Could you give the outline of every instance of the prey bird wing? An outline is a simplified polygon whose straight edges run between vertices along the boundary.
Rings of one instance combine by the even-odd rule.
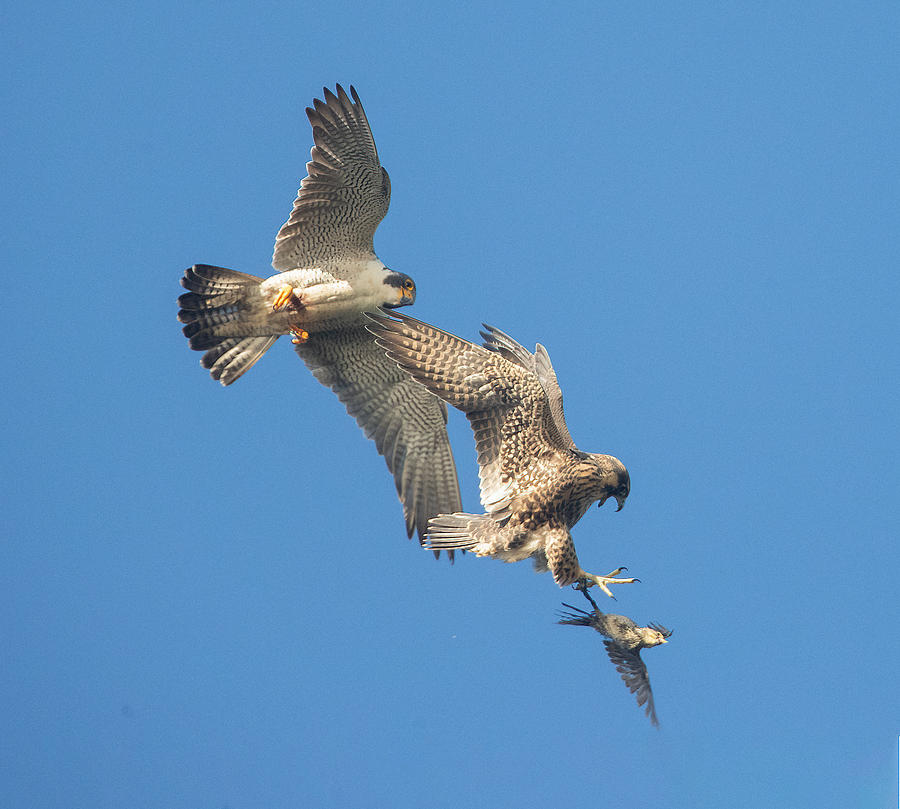
[[[638,706],[645,706],[645,712],[655,726],[659,725],[647,668],[640,655],[640,649],[634,650],[626,648],[611,640],[603,640],[609,658],[631,693],[635,695]]]
[[[446,430],[447,413],[445,405],[390,361],[363,325],[312,335],[308,341],[296,346],[296,350],[320,383],[332,389],[368,437],[372,439],[393,475],[398,495],[403,505],[408,536],[417,535],[421,544],[425,542],[429,518],[443,512],[461,510],[461,501],[455,465]],[[448,549],[448,556],[453,560],[453,551]]]
[[[333,274],[342,278],[340,263],[332,260],[343,258],[375,258],[373,236],[389,207],[391,189],[388,173],[380,164],[372,132],[355,89],[351,85],[350,98],[339,84],[336,94],[325,88],[323,101],[315,99],[313,108],[306,108],[315,144],[290,217],[277,234],[272,264],[276,270],[284,271],[318,264],[328,261],[336,264]]]

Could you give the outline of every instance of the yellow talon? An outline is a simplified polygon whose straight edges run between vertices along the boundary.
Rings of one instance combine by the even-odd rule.
[[[276,297],[273,302],[273,311],[278,311],[286,306],[289,301],[294,294],[294,289],[290,284],[285,284],[280,289]]]
[[[612,599],[616,600],[614,596],[607,586],[608,584],[629,583],[641,582],[638,578],[617,578],[626,568],[620,567],[605,576],[599,576],[582,571],[578,583],[580,587],[587,597],[587,588],[596,586]]]
[[[291,327],[291,334],[295,336],[292,339],[292,343],[296,345],[302,344],[308,341],[309,337],[309,333],[300,327]]]

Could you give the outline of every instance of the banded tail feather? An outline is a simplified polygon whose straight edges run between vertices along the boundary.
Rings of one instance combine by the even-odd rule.
[[[426,546],[433,551],[446,550],[473,550],[497,531],[497,527],[493,520],[486,515],[479,515],[467,513],[456,513],[454,514],[441,514],[430,519],[428,525],[428,536]]]
[[[272,326],[268,319],[270,312],[258,290],[264,279],[234,270],[198,263],[187,269],[181,281],[182,286],[189,291],[178,298],[179,309],[178,320],[184,324],[183,331],[192,349],[205,352],[200,365],[210,370],[211,376],[223,385],[231,384],[253,366],[278,338],[279,334],[272,334]]]

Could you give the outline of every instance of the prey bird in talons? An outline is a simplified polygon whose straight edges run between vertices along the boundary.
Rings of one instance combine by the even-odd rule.
[[[593,502],[614,498],[621,510],[630,490],[629,474],[623,464],[614,456],[581,452],[572,441],[563,416],[562,395],[546,350],[539,344],[533,354],[498,329],[486,327],[484,348],[400,313],[372,316],[369,328],[390,358],[430,391],[466,414],[475,434],[483,514],[449,513],[436,516],[429,522],[428,547],[435,549],[461,549],[511,562],[532,558],[538,571],[549,569],[560,588],[579,581],[598,586],[612,598],[608,584],[637,581],[615,577],[621,569],[603,577],[585,572],[579,563],[570,531]]]
[[[591,627],[606,638],[603,642],[609,657],[631,693],[635,694],[637,704],[645,707],[645,713],[655,726],[659,725],[655,709],[653,696],[646,666],[641,657],[641,650],[666,643],[673,631],[654,623],[642,628],[626,616],[601,612],[584,587],[578,587],[593,606],[593,611],[588,612],[563,602],[570,612],[559,611],[560,624]]]
[[[324,101],[316,99],[306,111],[315,144],[290,217],[277,234],[272,265],[277,272],[267,279],[201,263],[186,270],[180,283],[189,291],[180,296],[178,317],[192,349],[206,352],[200,362],[221,385],[229,385],[246,373],[283,334],[292,334],[296,350],[318,381],[332,389],[387,461],[404,509],[407,533],[425,541],[428,517],[461,507],[456,471],[446,431],[447,407],[388,360],[366,328],[365,312],[408,305],[415,301],[416,285],[408,275],[388,269],[374,253],[373,235],[389,207],[391,188],[387,171],[381,166],[368,120],[353,86],[348,95],[339,84],[334,92],[324,89]],[[296,418],[283,414],[284,433],[294,429]]]

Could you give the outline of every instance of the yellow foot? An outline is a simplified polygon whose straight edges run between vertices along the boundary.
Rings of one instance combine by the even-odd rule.
[[[616,599],[606,585],[613,584],[638,582],[641,580],[634,578],[617,578],[618,574],[628,569],[621,566],[606,576],[599,576],[582,571],[579,581],[579,585],[583,584],[585,595],[587,595],[586,589],[592,586],[596,586],[611,598]]]
[[[309,337],[309,333],[300,327],[292,327],[290,331],[293,336],[292,343],[296,345],[302,344],[308,341]]]
[[[280,289],[276,297],[273,302],[273,311],[278,311],[286,306],[294,295],[294,289],[290,284],[285,284]]]

